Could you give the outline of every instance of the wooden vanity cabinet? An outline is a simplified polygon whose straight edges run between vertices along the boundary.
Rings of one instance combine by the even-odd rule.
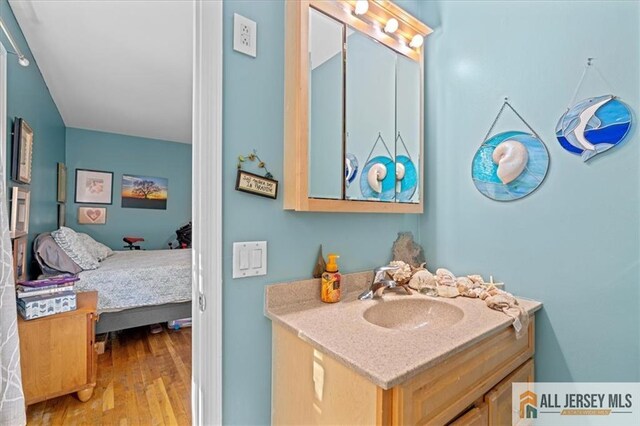
[[[95,324],[97,320],[97,291],[77,293],[77,310],[26,321],[18,316],[18,327],[20,342],[21,367],[23,388],[27,405],[74,392],[83,403],[91,398],[96,383],[97,367],[97,354],[94,347],[95,337]]]
[[[273,328],[273,369],[272,424],[289,424],[446,425],[494,425],[511,424],[511,382],[533,382],[533,357],[535,346],[534,318],[532,316],[527,336],[517,340],[511,327],[478,342],[412,378],[388,390],[384,390],[344,365],[317,350],[290,331],[274,323]],[[402,362],[401,358],[379,362]]]

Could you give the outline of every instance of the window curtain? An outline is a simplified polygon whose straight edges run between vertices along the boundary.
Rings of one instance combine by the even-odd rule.
[[[1,252],[0,291],[0,425],[22,425],[26,424],[25,402],[22,387],[20,364],[20,353],[17,323],[17,312],[15,294],[12,247],[9,235],[8,206],[4,166],[0,164],[0,242]],[[0,158],[3,163],[6,159]]]

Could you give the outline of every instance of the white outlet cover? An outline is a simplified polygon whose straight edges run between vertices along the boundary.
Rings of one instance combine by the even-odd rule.
[[[256,22],[236,13],[234,17],[233,46],[234,50],[255,58],[257,55],[257,26]]]

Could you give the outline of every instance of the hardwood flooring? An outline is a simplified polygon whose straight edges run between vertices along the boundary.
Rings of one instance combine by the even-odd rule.
[[[74,394],[61,397],[28,406],[27,413],[28,425],[78,425],[82,424],[127,426],[132,425],[191,425],[190,397],[191,389],[191,328],[186,328],[176,331],[164,329],[162,333],[150,334],[148,326],[118,332],[111,340],[104,354],[98,356],[97,384],[92,397],[85,403],[80,402]]]

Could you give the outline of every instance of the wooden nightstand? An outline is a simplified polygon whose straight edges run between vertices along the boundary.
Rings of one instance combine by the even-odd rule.
[[[77,293],[77,310],[27,321],[18,316],[18,326],[20,341],[22,381],[27,405],[33,404],[48,399],[75,392],[80,400],[84,402],[91,398],[96,383],[97,355],[94,347],[95,337],[95,323],[97,319],[97,291]]]

